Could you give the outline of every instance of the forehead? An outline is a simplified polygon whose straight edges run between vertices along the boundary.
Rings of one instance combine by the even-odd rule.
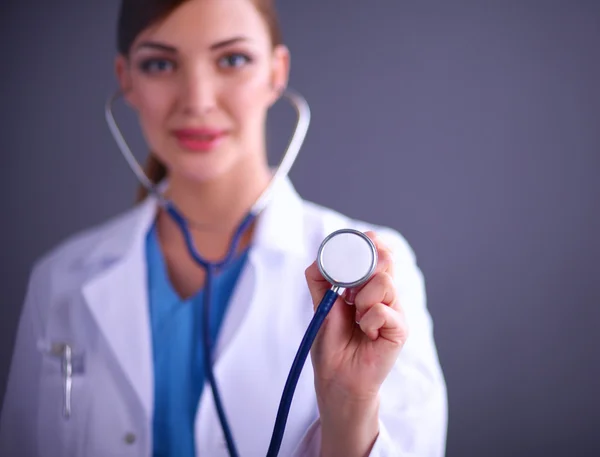
[[[243,36],[254,42],[265,43],[269,42],[269,35],[266,24],[261,15],[250,0],[188,0],[181,5],[164,18],[146,29],[139,35],[136,41],[145,40],[163,41],[177,47],[184,49],[189,46],[198,47],[208,47],[216,42],[222,41],[239,36]]]

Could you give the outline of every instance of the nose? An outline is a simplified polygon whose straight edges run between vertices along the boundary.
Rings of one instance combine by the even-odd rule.
[[[215,78],[206,71],[201,71],[201,69],[194,69],[184,73],[181,83],[180,98],[180,103],[184,113],[190,116],[199,116],[207,114],[215,108],[217,100]]]

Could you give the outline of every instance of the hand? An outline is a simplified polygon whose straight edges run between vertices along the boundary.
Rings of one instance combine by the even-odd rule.
[[[408,336],[408,330],[394,283],[394,266],[391,252],[373,232],[365,232],[376,246],[378,253],[378,264],[371,279],[358,290],[346,290],[344,298],[354,305],[347,304],[344,299],[338,298],[325,320],[311,349],[311,357],[315,374],[315,385],[323,429],[323,439],[326,440],[326,428],[332,434],[346,437],[341,441],[347,443],[348,437],[353,435],[347,428],[352,427],[368,441],[368,431],[376,436],[378,424],[378,391],[395,362]],[[315,308],[331,285],[324,280],[315,262],[304,272]]]

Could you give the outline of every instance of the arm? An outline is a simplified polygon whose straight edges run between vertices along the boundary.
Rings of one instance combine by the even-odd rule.
[[[372,457],[397,456],[442,457],[445,453],[447,418],[447,407],[446,388],[434,343],[432,322],[426,307],[426,298],[423,276],[416,264],[414,254],[403,238],[393,231],[378,233],[391,249],[394,260],[394,281],[398,295],[409,329],[409,336],[373,401],[362,404],[353,409],[353,402],[348,402],[351,420],[344,420],[341,411],[334,422],[324,414],[308,430],[295,455],[302,456],[324,456],[332,447],[342,452],[341,444],[368,449],[364,454]],[[377,418],[377,427],[375,430],[373,417]]]
[[[18,326],[15,343],[0,421],[0,455],[13,456],[25,456],[32,457],[37,455],[36,439],[38,400],[38,384],[40,377],[41,360],[37,345],[37,341],[40,334],[39,317],[36,298],[36,291],[33,285],[33,280],[30,280]]]

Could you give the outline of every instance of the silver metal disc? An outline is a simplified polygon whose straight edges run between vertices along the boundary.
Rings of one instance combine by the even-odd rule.
[[[377,250],[370,238],[362,232],[351,229],[342,229],[332,233],[325,238],[318,251],[317,263],[322,275],[334,286],[346,288],[358,287],[366,282],[372,276],[377,264]]]

